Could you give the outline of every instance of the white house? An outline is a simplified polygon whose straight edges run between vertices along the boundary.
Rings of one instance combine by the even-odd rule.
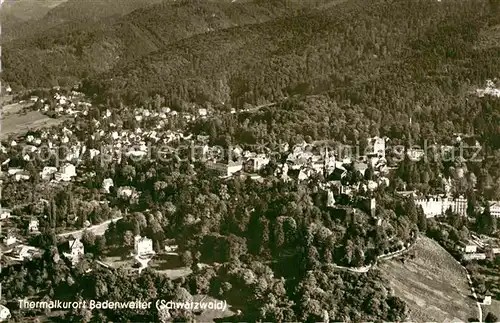
[[[37,256],[38,256],[42,255],[41,250],[31,246],[23,245],[19,245],[14,248],[12,252],[9,256],[13,259],[19,261],[30,260]]]
[[[199,108],[201,109],[198,109],[198,112],[201,117],[205,117],[209,114],[208,113],[207,109],[203,108]]]
[[[134,188],[127,186],[123,186],[125,187],[119,187],[117,191],[117,195],[122,198],[131,198],[138,195]]]
[[[498,201],[491,201],[489,202],[490,206],[490,213],[495,217],[500,218],[500,202]]]
[[[3,305],[0,305],[0,322],[2,322],[6,321],[11,318],[11,314],[9,309]]]
[[[492,296],[488,295],[484,297],[483,301],[483,305],[491,305],[492,301],[491,297]]]
[[[111,178],[108,178],[104,179],[102,184],[102,188],[108,193],[110,192],[110,188],[114,186],[113,180]]]
[[[269,158],[265,157],[254,157],[256,158],[252,158],[253,164],[253,171],[255,172],[260,170],[268,164],[269,164],[270,160]]]
[[[475,245],[467,245],[465,248],[465,252],[468,253],[473,253],[477,252],[477,246]]]
[[[34,219],[30,221],[28,225],[28,231],[31,233],[38,233],[39,231],[39,220],[35,219]]]
[[[366,155],[372,155],[385,156],[386,145],[385,140],[386,139],[378,137],[368,138],[368,146],[365,151]]]
[[[44,180],[48,180],[52,179],[52,178],[57,171],[57,168],[55,167],[47,166],[45,167],[44,167],[40,173],[41,178]]]
[[[11,215],[11,210],[6,208],[1,208],[0,211],[0,219],[6,219],[10,217]]]
[[[153,245],[152,240],[146,237],[142,237],[138,235],[134,237],[134,251],[136,255],[141,256],[150,255],[155,253],[153,249]]]
[[[70,181],[72,177],[76,176],[76,168],[74,165],[67,163],[61,167],[59,172],[55,174],[55,179],[58,181]]]
[[[30,178],[30,176],[28,172],[22,171],[24,172],[18,173],[17,172],[14,176],[15,180],[18,181],[25,180],[29,180]]]
[[[216,171],[222,176],[227,177],[231,176],[235,173],[242,170],[243,166],[242,162],[217,163],[216,163],[211,162],[206,164],[207,168],[212,169]]]
[[[4,238],[4,243],[7,247],[8,246],[15,244],[17,242],[17,238],[11,234],[9,233],[5,239]]]
[[[68,241],[69,245],[70,252],[68,253],[64,253],[64,254],[67,258],[71,260],[73,265],[76,265],[83,256],[84,254],[84,246],[82,242],[78,239],[73,239]]]

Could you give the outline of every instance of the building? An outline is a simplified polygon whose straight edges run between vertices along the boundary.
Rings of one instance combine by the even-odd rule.
[[[138,193],[136,191],[134,187],[126,186],[122,186],[124,187],[119,187],[117,191],[117,196],[121,198],[127,198],[132,199],[138,197]]]
[[[270,159],[266,157],[258,157],[260,156],[249,159],[249,163],[251,167],[251,171],[256,172],[260,171],[263,168],[270,162]]]
[[[485,295],[483,299],[483,305],[491,305],[492,301],[492,295],[490,291],[486,291],[485,294]]]
[[[84,246],[82,242],[78,239],[76,238],[68,241],[70,253],[65,255],[72,261],[73,265],[76,265],[83,256],[84,254]]]
[[[153,245],[152,240],[146,237],[142,237],[138,235],[134,237],[134,251],[136,255],[140,256],[144,256],[154,254]]]
[[[42,251],[34,247],[25,245],[19,245],[14,248],[12,252],[9,256],[14,260],[20,261],[29,260],[33,259],[34,257],[38,257],[42,255]]]
[[[55,167],[45,166],[40,173],[40,176],[42,180],[51,180],[56,172],[57,172],[57,168]]]
[[[102,187],[107,193],[110,193],[110,188],[114,186],[114,183],[112,179],[111,178],[107,178],[103,180]]]
[[[410,148],[407,150],[407,154],[411,161],[418,161],[422,159],[424,157],[425,153],[426,152],[422,149],[418,148]]]
[[[243,163],[241,162],[232,162],[226,163],[212,162],[208,162],[206,165],[208,169],[214,170],[220,174],[220,176],[227,177],[229,177],[243,169]]]
[[[15,180],[18,181],[25,180],[29,180],[30,178],[30,174],[28,172],[24,171],[20,173],[16,173],[14,176]]]
[[[469,254],[465,254],[464,256],[464,260],[482,260],[486,259],[486,254],[484,253],[473,253]]]
[[[328,190],[327,195],[327,201],[326,206],[329,208],[335,207],[336,202],[334,196],[333,192],[330,190]]]
[[[11,210],[6,208],[0,208],[0,219],[6,219],[10,217],[11,215]]]
[[[60,172],[66,175],[67,176],[72,177],[76,176],[76,167],[73,165],[69,163],[67,163],[61,167]]]
[[[368,139],[368,144],[365,151],[365,155],[375,155],[381,157],[385,157],[386,146],[386,142],[385,138],[375,137]]]
[[[67,163],[69,164],[66,164],[61,167],[59,172],[55,173],[55,180],[60,181],[71,181],[72,177],[76,176],[76,168],[74,165]]]
[[[492,215],[497,218],[500,218],[500,201],[491,201],[489,202],[490,206],[490,211],[491,215]]]
[[[4,322],[10,319],[11,318],[11,314],[9,309],[5,306],[4,305],[0,305],[0,322]]]
[[[33,219],[29,222],[28,226],[28,229],[29,233],[38,233],[39,231],[39,220],[35,219]]]
[[[7,246],[9,246],[15,244],[17,242],[17,238],[13,235],[10,232],[4,240],[4,244]]]
[[[477,246],[475,245],[469,245],[465,246],[465,252],[468,253],[476,253],[477,251]]]
[[[453,212],[462,216],[466,216],[467,212],[467,199],[460,197],[455,199],[446,197],[433,197],[429,198],[415,198],[415,204],[421,206],[423,210],[425,215],[429,218],[430,217],[440,216],[444,214],[449,208]]]

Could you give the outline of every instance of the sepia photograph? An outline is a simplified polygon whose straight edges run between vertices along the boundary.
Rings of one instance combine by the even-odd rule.
[[[102,323],[198,322],[411,323],[500,323],[500,0],[0,0],[0,322]]]

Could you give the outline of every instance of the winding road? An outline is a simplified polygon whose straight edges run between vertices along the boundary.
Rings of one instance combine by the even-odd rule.
[[[104,234],[108,227],[111,222],[115,222],[123,218],[123,216],[121,216],[106,221],[99,224],[82,229],[69,232],[61,233],[56,236],[61,237],[73,236],[76,238],[81,239],[82,235],[84,231],[92,231],[96,236],[100,236]]]

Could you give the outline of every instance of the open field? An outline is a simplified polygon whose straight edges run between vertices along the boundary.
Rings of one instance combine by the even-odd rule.
[[[384,275],[389,281],[397,296],[401,297],[409,305],[409,320],[422,322],[427,321],[435,321],[442,322],[446,320],[461,321],[477,320],[478,313],[477,306],[471,295],[471,291],[468,284],[465,271],[459,263],[444,249],[436,242],[423,236],[414,246],[415,258],[406,260],[404,264],[398,260],[392,260],[381,264],[380,268]]]
[[[37,111],[31,111],[23,112],[22,110],[32,105],[28,103],[24,104],[15,103],[2,107],[2,116],[0,121],[1,123],[0,140],[8,136],[7,135],[25,132],[31,129],[37,129],[56,125],[64,121],[66,118],[60,118],[56,119],[50,118]]]

